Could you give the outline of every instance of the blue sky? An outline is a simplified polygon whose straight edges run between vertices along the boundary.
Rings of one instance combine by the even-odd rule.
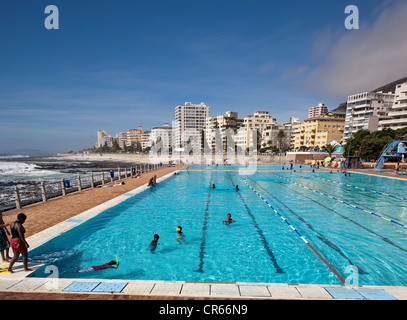
[[[142,125],[145,130],[174,120],[174,107],[187,101],[194,103],[204,102],[211,107],[211,115],[218,115],[230,110],[238,112],[243,117],[257,110],[267,110],[281,123],[288,121],[290,115],[305,119],[309,107],[325,102],[331,110],[346,100],[347,95],[374,89],[386,83],[407,76],[407,46],[396,38],[407,31],[406,14],[407,6],[404,0],[315,1],[229,1],[225,0],[187,1],[169,0],[165,1],[105,0],[96,1],[52,0],[2,0],[0,7],[0,153],[23,148],[32,148],[52,152],[63,152],[90,147],[95,143],[97,130],[105,129],[112,135]],[[360,30],[348,30],[344,28],[345,8],[349,4],[358,5],[360,17]],[[59,30],[48,30],[44,27],[45,7],[52,4],[59,8]]]

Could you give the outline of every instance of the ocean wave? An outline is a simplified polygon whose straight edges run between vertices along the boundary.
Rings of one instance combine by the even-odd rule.
[[[0,160],[6,159],[4,160],[11,159],[27,158],[30,156],[26,155],[0,155]]]

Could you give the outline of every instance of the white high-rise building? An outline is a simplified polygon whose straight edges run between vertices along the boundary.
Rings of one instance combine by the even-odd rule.
[[[394,101],[390,111],[389,110],[388,115],[389,119],[386,119],[379,121],[379,129],[390,128],[395,130],[402,128],[407,127],[407,82],[396,86],[395,95]]]
[[[117,134],[116,133],[116,137],[119,147],[123,150],[125,150],[127,141],[127,132],[121,132]]]
[[[172,133],[172,128],[168,123],[164,123],[163,126],[155,127],[154,126],[151,130],[151,143],[153,144],[162,143],[162,148],[168,150],[171,145]]]
[[[103,146],[104,142],[103,137],[104,139],[107,135],[106,130],[101,130],[97,132],[97,143],[95,145],[96,148],[99,148]],[[103,145],[102,143],[103,141]]]
[[[371,92],[365,92],[349,96],[347,100],[347,104],[345,124],[344,131],[343,144],[359,130],[363,129],[367,129],[372,132],[378,130],[380,121],[388,119],[388,113],[392,107],[395,95],[393,93]]]
[[[222,142],[219,142],[221,147],[224,152],[230,151],[231,147],[235,151],[235,146],[232,140],[239,126],[243,123],[243,119],[238,119],[238,112],[228,111],[224,115],[220,115],[215,117],[209,117],[205,119],[204,133],[207,146],[211,148],[212,150],[216,150],[216,138],[218,134],[218,139]]]
[[[175,107],[175,116],[173,142],[173,151],[178,152],[184,151],[184,147],[190,144],[190,146],[196,150],[200,149],[201,143],[201,132],[204,127],[206,118],[210,116],[210,107],[206,106],[204,102],[200,104],[193,104],[190,102],[184,102],[186,104]]]

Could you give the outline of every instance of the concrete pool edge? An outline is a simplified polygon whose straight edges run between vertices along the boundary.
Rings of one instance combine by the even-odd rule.
[[[225,299],[238,300],[357,300],[407,300],[407,287],[381,286],[352,286],[330,285],[303,284],[267,283],[245,283],[241,282],[233,283],[199,282],[177,281],[131,280],[72,279],[24,278],[26,279],[9,279],[0,281],[0,296],[15,293],[28,294],[28,299],[40,296],[41,298],[46,299],[48,295],[64,295],[75,294],[79,297],[86,294],[88,299],[98,299],[98,295],[106,299],[114,299],[115,295],[128,296],[134,299],[144,300],[145,299],[152,300],[156,298],[163,299],[193,300],[208,299],[221,300]],[[69,291],[63,291],[74,283],[80,283],[109,284],[122,283],[125,287],[119,292],[95,292],[91,290]],[[370,296],[360,296],[359,291],[370,293]],[[339,291],[340,295],[335,295],[335,290]]]
[[[279,300],[283,299],[294,300],[327,300],[336,299],[325,289],[330,288],[361,288],[383,290],[398,300],[407,300],[407,287],[403,286],[350,286],[336,285],[269,283],[246,283],[242,282],[230,283],[202,282],[149,280],[89,279],[83,279],[45,278],[28,278],[29,273],[23,273],[20,262],[15,267],[15,274],[0,274],[0,300],[3,294],[12,293],[26,293],[35,295],[48,294],[72,294],[63,290],[75,282],[94,282],[109,283],[126,282],[127,284],[120,293],[105,293],[87,291],[74,293],[97,295],[130,295],[136,298],[147,297],[187,298],[202,299],[208,298],[217,299],[256,299]],[[65,232],[85,222],[110,208],[147,189],[144,185],[79,214],[67,220],[34,235],[27,239],[31,245],[30,250],[38,247]],[[158,183],[172,176],[174,171],[158,179]],[[29,266],[37,269],[44,264],[38,264],[33,266]],[[184,171],[181,169],[174,172]]]

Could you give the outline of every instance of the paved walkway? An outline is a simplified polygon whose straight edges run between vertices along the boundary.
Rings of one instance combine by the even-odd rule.
[[[16,220],[17,213],[23,212],[27,215],[27,219],[24,225],[26,232],[26,238],[46,229],[103,203],[136,188],[147,184],[151,177],[155,175],[159,178],[183,167],[183,165],[177,165],[174,167],[167,167],[143,174],[140,178],[132,178],[122,179],[126,184],[121,186],[86,189],[80,192],[71,193],[65,196],[51,199],[46,202],[41,202],[19,209],[4,212],[3,216],[5,223],[10,223]],[[116,181],[112,183],[105,184],[105,186],[111,186],[118,182]]]

